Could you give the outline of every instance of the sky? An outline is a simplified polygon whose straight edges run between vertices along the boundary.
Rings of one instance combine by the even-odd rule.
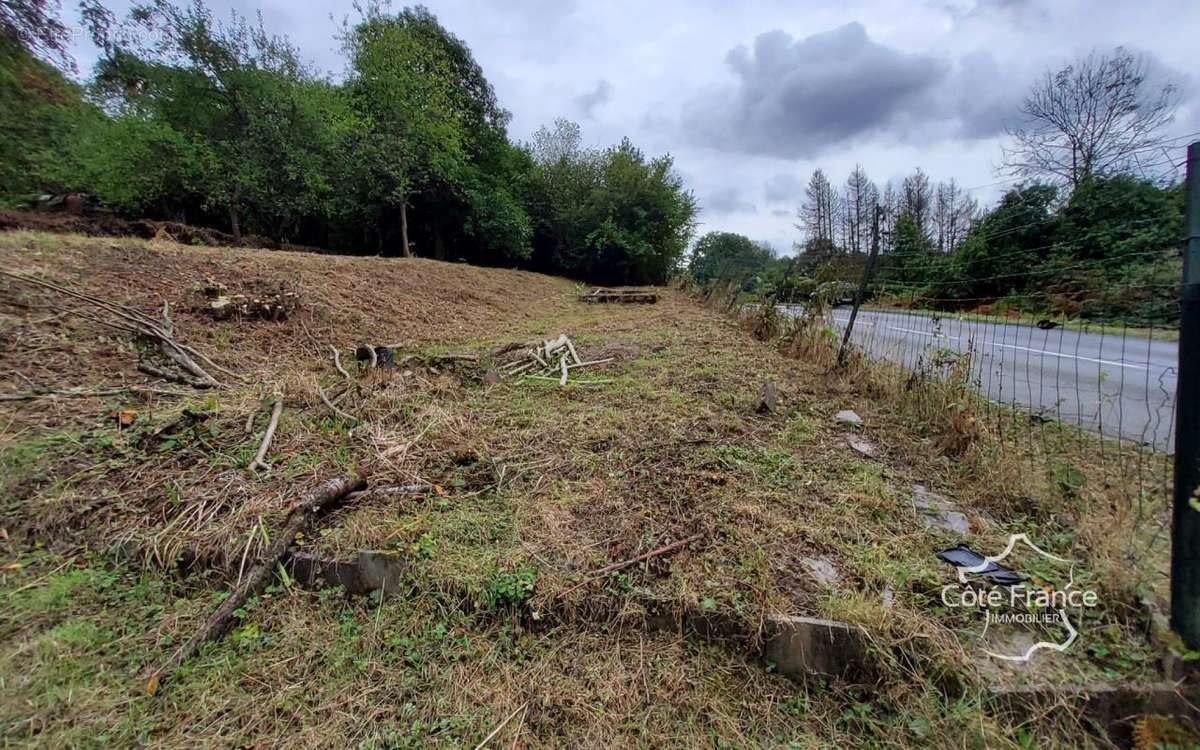
[[[840,0],[831,3],[800,0],[665,0],[637,1],[513,0],[498,1],[430,0],[423,4],[472,49],[503,106],[511,112],[510,137],[521,142],[559,116],[579,122],[588,145],[606,146],[626,136],[651,156],[668,152],[701,206],[699,231],[737,231],[787,254],[801,237],[794,217],[809,175],[819,166],[837,184],[859,163],[876,182],[897,181],[920,165],[935,181],[954,178],[984,205],[994,202],[1013,179],[998,172],[1007,125],[1015,124],[1020,100],[1039,76],[1093,50],[1106,51],[1120,45],[1145,56],[1154,76],[1180,86],[1182,101],[1169,135],[1179,139],[1170,157],[1182,162],[1188,133],[1200,136],[1200,80],[1196,80],[1195,39],[1200,26],[1200,2],[1193,0]],[[208,0],[218,18],[261,11],[267,30],[288,36],[315,67],[339,78],[345,67],[333,34],[342,18],[355,16],[350,0],[303,4],[284,0]],[[97,54],[81,32],[73,49],[81,71],[87,73]],[[129,3],[114,1],[108,6],[121,16]]]

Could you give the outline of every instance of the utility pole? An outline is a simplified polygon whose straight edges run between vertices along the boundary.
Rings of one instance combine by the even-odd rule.
[[[837,363],[838,367],[844,366],[852,332],[860,306],[864,300],[869,284],[873,277],[880,241],[880,215],[883,211],[882,207],[876,205],[873,213],[872,236],[872,243],[851,313],[848,320],[844,336],[838,354]]]
[[[1186,176],[1186,214],[1187,230],[1180,298],[1181,314],[1177,381],[1173,519],[1171,569],[1171,623],[1189,649],[1200,649],[1200,502],[1194,499],[1200,480],[1200,140],[1188,146]]]

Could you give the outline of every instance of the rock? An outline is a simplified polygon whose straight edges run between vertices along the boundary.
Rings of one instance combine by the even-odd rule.
[[[773,412],[776,407],[778,398],[776,385],[771,379],[765,379],[762,384],[759,398],[755,401],[754,408],[755,412],[762,414]]]
[[[871,671],[867,658],[867,634],[859,627],[835,621],[803,617],[771,615],[767,617],[764,639],[764,656],[782,674],[797,679],[815,674],[853,679],[869,675]]]
[[[864,439],[850,437],[847,442],[852,449],[867,458],[878,459],[878,450],[874,444]]]
[[[483,377],[483,383],[487,385],[498,385],[501,381],[501,377],[498,371],[494,370],[488,370]]]
[[[894,590],[890,584],[886,584],[881,594],[881,607],[887,612],[893,608],[895,595]]]
[[[861,427],[863,424],[861,417],[855,412],[851,410],[841,410],[835,416],[835,418],[838,422],[856,427]]]
[[[381,590],[383,598],[399,594],[403,589],[403,580],[408,567],[407,559],[398,551],[361,550],[357,556],[357,567],[362,580],[368,590]]]
[[[815,558],[803,557],[798,560],[808,571],[813,578],[820,584],[831,587],[840,582],[841,576],[837,569],[827,557]]]
[[[935,528],[959,535],[968,535],[971,530],[971,524],[965,515],[959,511],[945,498],[930,491],[922,485],[913,485],[913,501],[922,522],[927,528]]]

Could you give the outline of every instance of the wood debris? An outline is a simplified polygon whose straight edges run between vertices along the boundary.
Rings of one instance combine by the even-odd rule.
[[[618,303],[653,304],[658,301],[657,293],[641,290],[626,290],[602,288],[595,288],[591,292],[579,296],[579,300],[586,303]]]
[[[354,475],[330,479],[311,489],[298,500],[287,518],[282,529],[255,565],[213,612],[201,628],[175,651],[164,663],[150,672],[144,685],[147,694],[155,694],[162,683],[207,640],[220,638],[229,628],[234,613],[251,597],[259,592],[292,545],[297,534],[307,529],[319,510],[324,506],[366,487],[366,481]]]
[[[566,334],[561,334],[556,338],[522,346],[505,346],[502,351],[508,354],[518,350],[520,355],[499,366],[498,371],[501,377],[525,377],[556,380],[560,385],[566,385],[573,369],[604,364],[612,362],[614,358],[607,358],[585,361],[581,359],[573,342]]]

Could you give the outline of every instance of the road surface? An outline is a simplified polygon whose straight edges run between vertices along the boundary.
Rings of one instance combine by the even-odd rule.
[[[1110,437],[1119,438],[1167,452],[1173,451],[1177,358],[1177,342],[1127,334],[1077,331],[1059,327],[1044,331],[1035,325],[1003,322],[973,322],[948,316],[939,318],[914,313],[862,309],[856,321],[851,342],[874,358],[897,362],[910,369],[930,367],[930,363],[950,358],[946,354],[972,351],[971,380],[994,402],[1019,405],[1035,413]],[[849,307],[834,309],[831,322],[841,336],[850,314]]]

